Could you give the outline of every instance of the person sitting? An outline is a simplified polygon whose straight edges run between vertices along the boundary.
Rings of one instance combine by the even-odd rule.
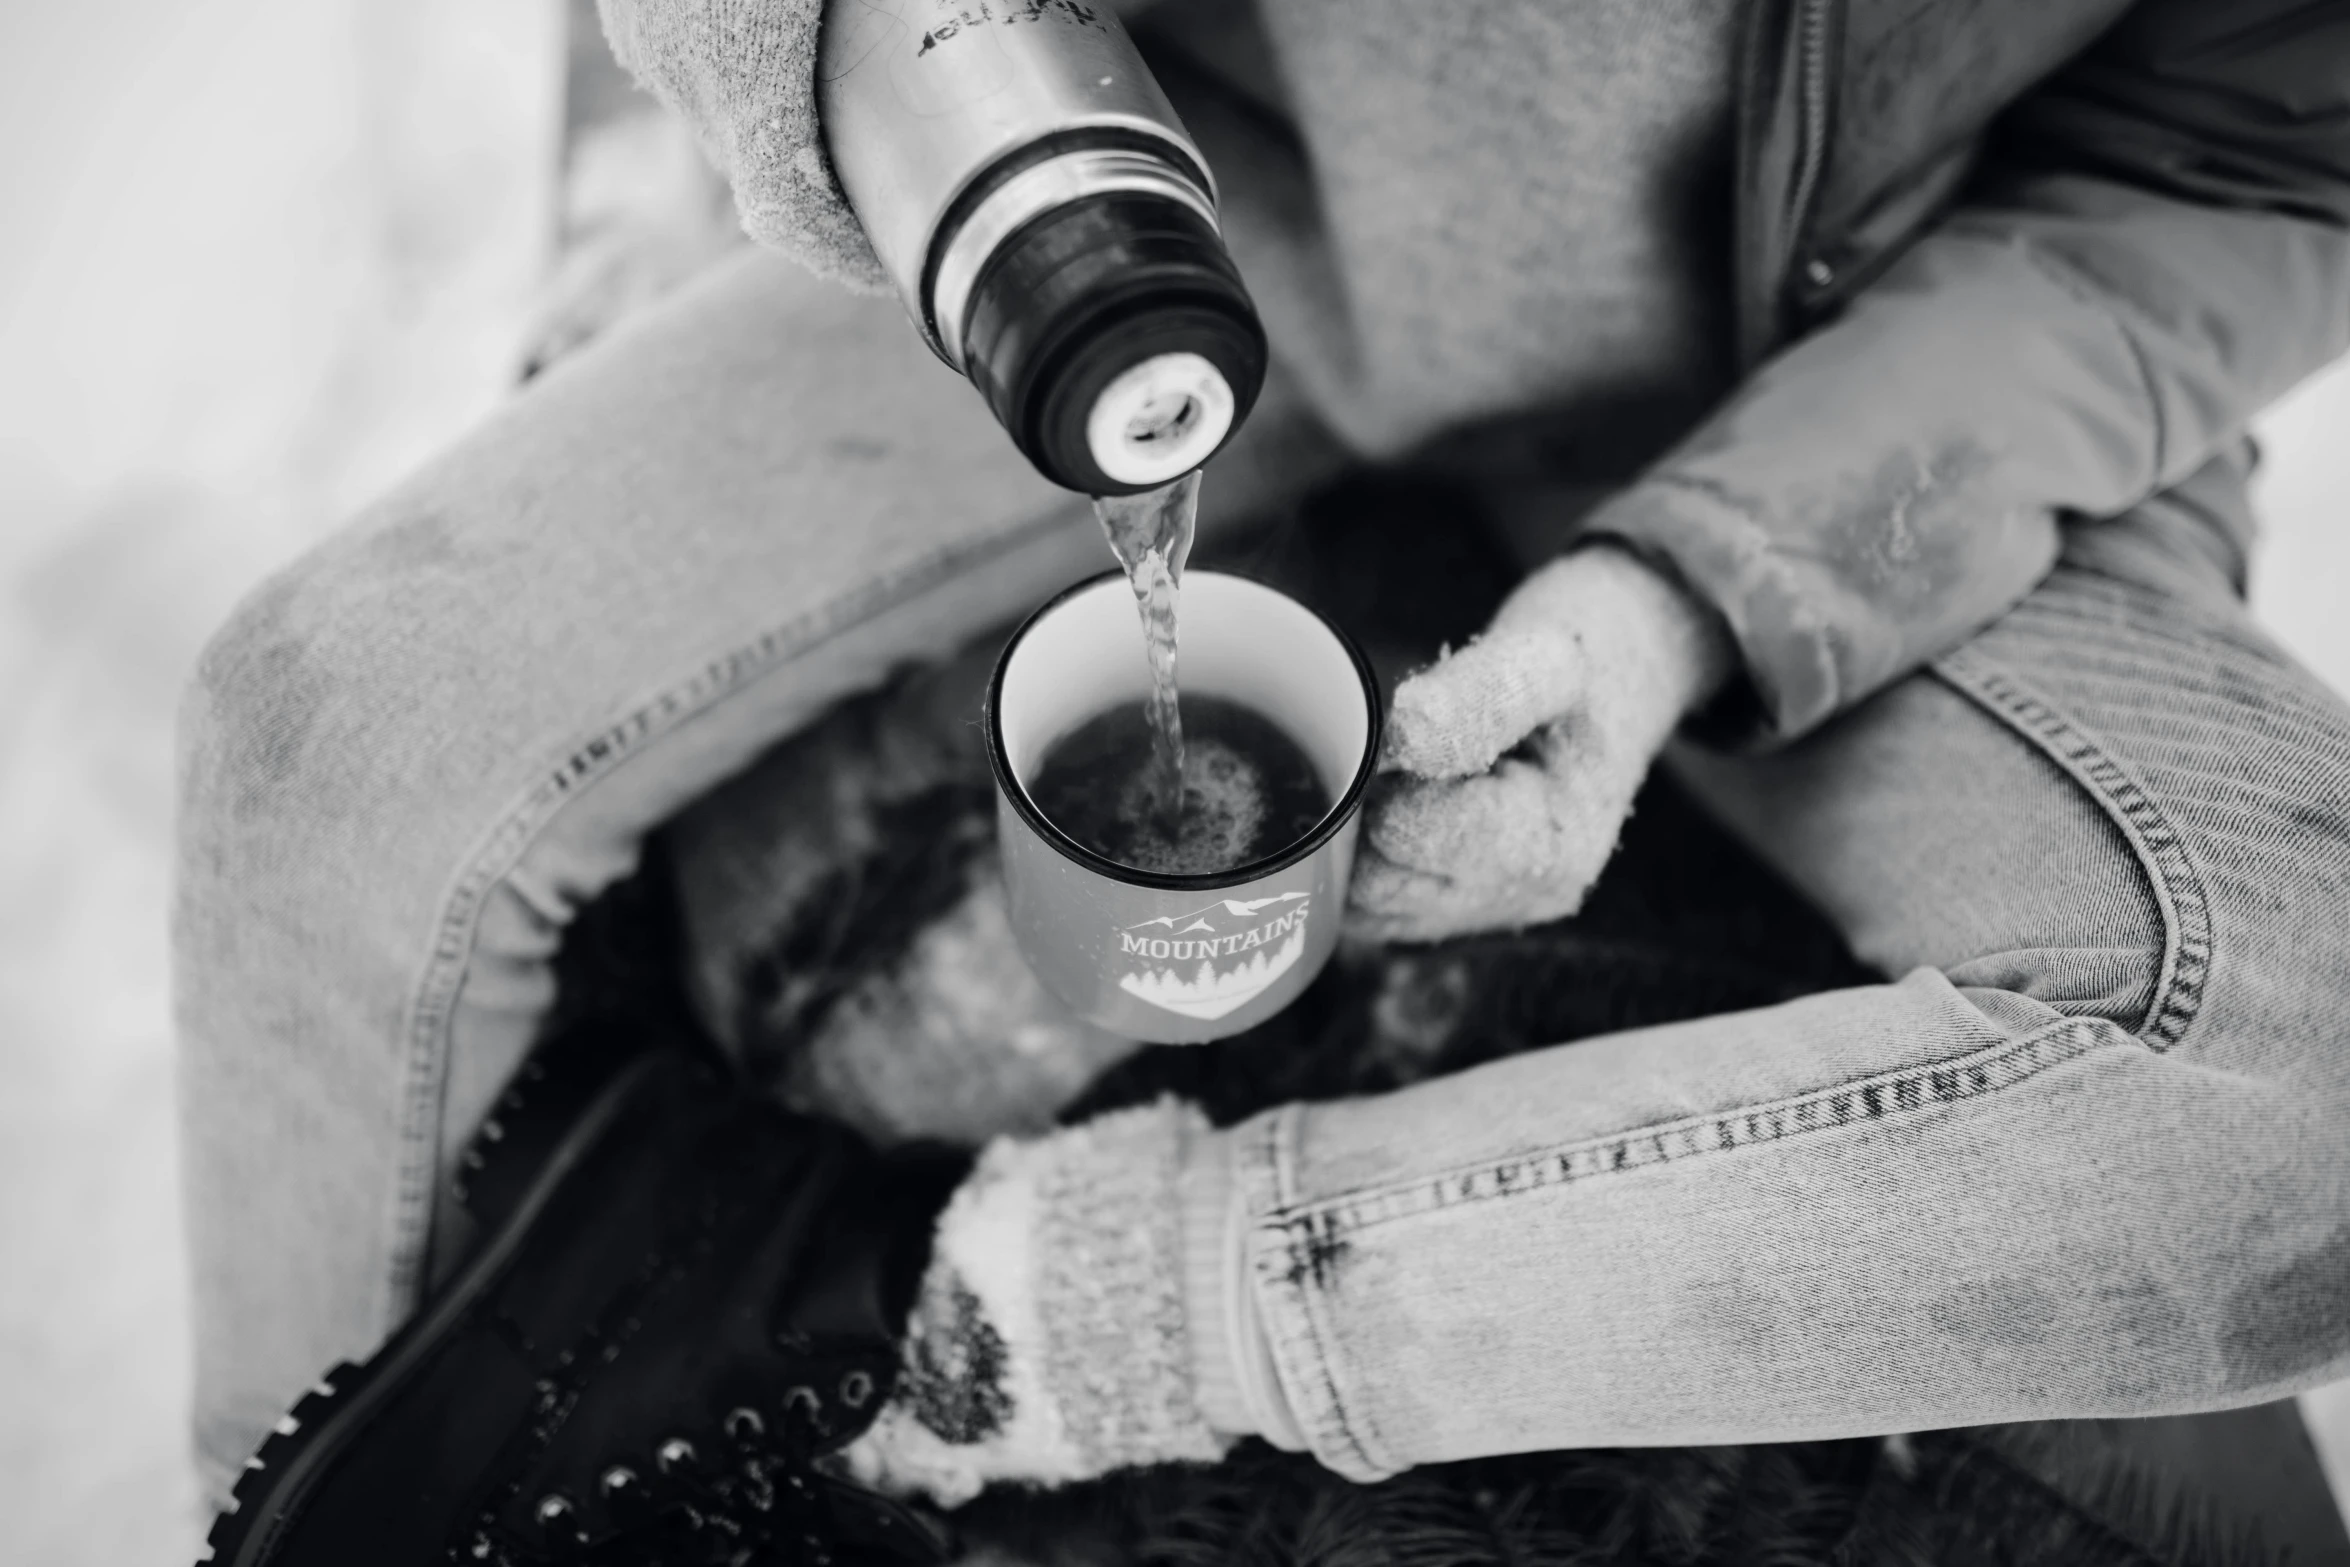
[[[1382,1094],[1283,1104],[1224,1128],[1177,1099],[987,1143],[967,1168],[778,1110],[643,1040],[542,1052],[567,926],[681,809],[899,667],[946,659],[1106,559],[1082,503],[1043,484],[887,305],[754,253],[540,378],[494,421],[248,600],[209,647],[184,709],[177,963],[199,1426],[227,1561],[521,1559],[611,1536],[633,1498],[697,1473],[705,1519],[747,1512],[779,1483],[898,1549],[925,1550],[922,1518],[893,1501],[1215,1457],[1252,1435],[1362,1482],[1484,1453],[1842,1437],[2015,1420],[2229,1409],[2350,1373],[2350,1063],[2335,1042],[2350,983],[2350,712],[2247,615],[2252,414],[2350,344],[2350,18],[2341,7],[2098,0],[1956,9],[1844,0],[1534,4],[1164,0],[1136,27],[1223,184],[1228,241],[1262,308],[1276,364],[1256,414],[1208,474],[1211,542],[1346,470],[1413,459],[1486,486],[1527,571],[1479,637],[1395,690],[1387,789],[1367,820],[1349,918],[1366,942],[1428,942],[1559,919],[1580,907],[1655,764],[1821,912],[1877,977],[1788,1002],[1528,1052]],[[813,0],[603,0],[617,52],[702,131],[758,240],[835,277],[871,280],[813,117]],[[765,1444],[828,1464],[710,1466]],[[450,1195],[477,1159],[497,1190]],[[535,1156],[490,1160],[512,1125]]]

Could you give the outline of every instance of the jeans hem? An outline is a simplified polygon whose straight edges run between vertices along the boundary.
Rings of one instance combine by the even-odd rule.
[[[1373,1450],[1377,1440],[1349,1417],[1334,1332],[1319,1307],[1312,1260],[1316,1255],[1309,1217],[1302,1221],[1277,1217],[1293,1206],[1296,1142],[1302,1107],[1292,1104],[1259,1117],[1238,1132],[1235,1171],[1250,1212],[1258,1216],[1250,1227],[1247,1258],[1258,1295],[1259,1320],[1290,1410],[1317,1462],[1346,1478],[1365,1484],[1385,1479],[1405,1467],[1381,1459]]]

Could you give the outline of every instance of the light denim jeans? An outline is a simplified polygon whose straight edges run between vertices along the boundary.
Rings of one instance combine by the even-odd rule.
[[[2075,527],[2064,564],[2028,601],[1969,645],[1785,753],[1740,761],[1688,751],[1673,764],[1730,827],[1819,904],[1892,983],[1524,1056],[1384,1097],[1276,1111],[1233,1134],[1256,1302],[1286,1399],[1318,1456],[1353,1476],[1503,1449],[1812,1438],[2015,1418],[2187,1411],[2267,1401],[2350,1369],[2350,714],[2247,622],[2214,514],[2243,504],[2239,458],[2119,521]],[[856,301],[751,255],[533,385],[502,417],[248,600],[209,648],[183,714],[181,865],[175,915],[187,1197],[198,1331],[198,1442],[216,1487],[323,1366],[368,1352],[412,1308],[433,1272],[444,1175],[550,1003],[550,956],[580,905],[632,868],[644,833],[836,700],[1012,618],[1105,559],[1083,504],[1034,478],[967,388],[926,358],[892,303]],[[1210,473],[1211,529],[1334,474],[1343,456],[1279,377],[1243,439]]]

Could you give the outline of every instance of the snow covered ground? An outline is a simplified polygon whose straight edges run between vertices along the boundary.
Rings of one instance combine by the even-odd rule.
[[[546,263],[562,63],[560,0],[82,0],[0,8],[0,639],[0,1389],[0,1557],[69,1567],[192,1562],[201,1532],[184,1453],[188,1367],[176,1202],[165,952],[170,719],[184,667],[240,591],[492,406],[512,380],[522,315]]]
[[[77,1567],[190,1561],[201,1529],[182,1453],[188,1369],[176,1207],[164,934],[171,708],[188,659],[240,591],[494,404],[511,378],[530,291],[548,260],[562,0],[81,0],[0,10],[0,526],[0,1389],[0,1513],[9,1559]],[[2350,368],[2315,383],[2273,417],[2264,497],[2275,534],[2257,590],[2271,621],[2342,688],[2350,678]],[[2338,1479],[2350,1483],[2350,1389],[2325,1399]]]

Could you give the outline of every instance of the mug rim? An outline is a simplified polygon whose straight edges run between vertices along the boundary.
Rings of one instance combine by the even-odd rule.
[[[1368,710],[1364,751],[1351,782],[1311,831],[1278,853],[1220,872],[1181,874],[1148,871],[1112,860],[1070,838],[1041,812],[1010,768],[1000,720],[1001,692],[1009,662],[1032,628],[1064,602],[1111,579],[1124,580],[1124,573],[1115,566],[1068,586],[1025,617],[1000,651],[987,686],[983,722],[990,766],[999,793],[1043,841],[1080,867],[1123,884],[1157,890],[1196,892],[1223,890],[1272,875],[1311,857],[1333,839],[1354,815],[1377,768],[1384,727],[1384,702],[1377,675],[1352,637],[1314,606],[1243,572],[1202,568],[1202,574],[1233,578],[1277,594],[1313,617],[1335,640],[1353,665]]]

